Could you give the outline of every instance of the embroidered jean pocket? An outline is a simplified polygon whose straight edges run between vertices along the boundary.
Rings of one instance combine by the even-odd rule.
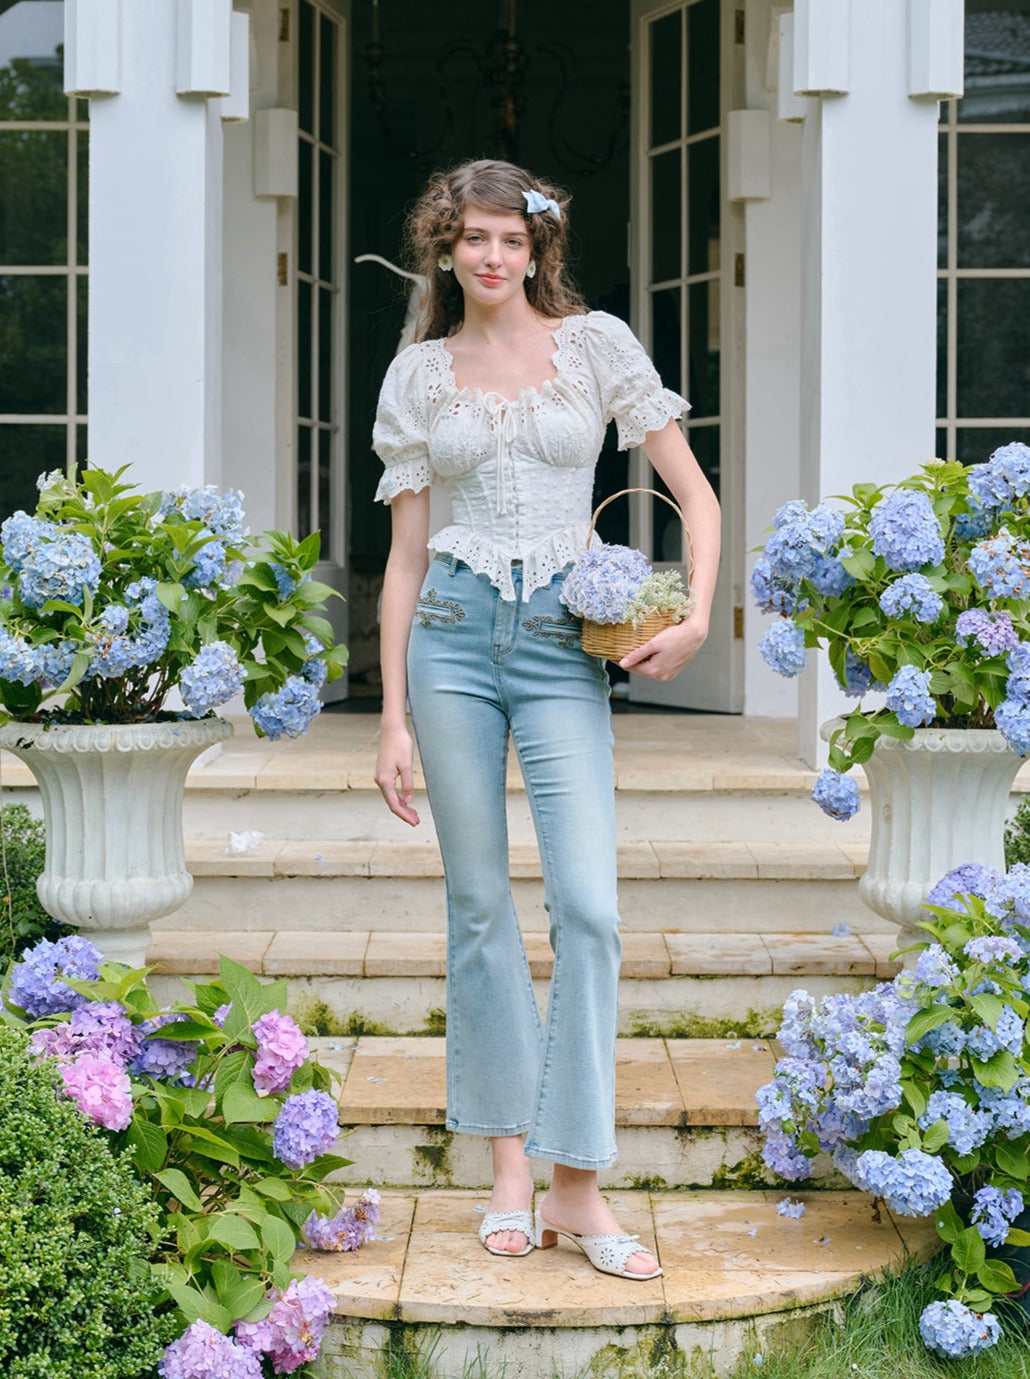
[[[414,619],[424,628],[445,624],[456,624],[466,617],[465,611],[459,603],[453,600],[442,598],[434,588],[430,588],[421,594],[416,604]]]
[[[558,616],[553,617],[535,616],[522,622],[522,627],[534,637],[554,640],[561,647],[570,649],[579,648],[581,644],[581,621],[572,616]]]

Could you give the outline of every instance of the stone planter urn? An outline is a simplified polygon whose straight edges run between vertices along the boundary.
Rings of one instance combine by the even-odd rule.
[[[976,863],[1004,870],[1004,824],[1013,780],[1023,762],[995,729],[921,728],[908,741],[881,737],[864,768],[869,784],[871,824],[869,863],[858,884],[862,901],[877,914],[897,924],[904,943],[926,940],[926,933],[915,926],[927,916],[923,905],[932,887],[947,872],[962,863]],[[821,736],[827,741],[841,720],[822,725]]]
[[[46,829],[46,863],[36,886],[42,906],[51,916],[83,931],[107,959],[142,966],[150,939],[149,922],[182,906],[193,886],[185,864],[182,827],[183,794],[188,769],[200,752],[232,735],[232,727],[225,719],[210,719],[126,725],[46,725],[11,722],[0,727],[0,745],[27,763],[40,788]]]

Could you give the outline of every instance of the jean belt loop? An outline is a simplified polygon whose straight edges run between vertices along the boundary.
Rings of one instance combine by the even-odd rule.
[[[453,577],[456,573],[459,562],[458,556],[451,554],[450,559],[449,575]]]

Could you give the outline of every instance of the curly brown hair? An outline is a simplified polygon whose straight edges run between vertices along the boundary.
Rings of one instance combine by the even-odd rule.
[[[561,188],[538,179],[524,169],[500,160],[475,160],[433,175],[407,218],[406,235],[412,269],[428,281],[428,291],[417,325],[416,340],[446,337],[454,332],[464,320],[464,296],[452,273],[441,271],[439,261],[462,232],[465,208],[473,205],[494,213],[516,213],[524,218],[530,231],[537,274],[524,284],[528,302],[542,317],[553,319],[586,312],[586,304],[566,272],[564,258],[568,235],[569,194]],[[529,213],[523,193],[534,189],[560,205],[561,219],[549,211]]]

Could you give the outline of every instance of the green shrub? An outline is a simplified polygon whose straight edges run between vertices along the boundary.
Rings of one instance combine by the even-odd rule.
[[[36,890],[36,880],[43,870],[45,861],[45,829],[42,821],[33,817],[23,804],[9,804],[0,809],[0,874],[3,884],[0,894],[0,969],[19,956],[23,950],[42,939],[56,939],[66,932],[65,926],[50,917],[40,904]]]
[[[20,1031],[0,1023],[0,1373],[8,1379],[135,1379],[152,1372],[175,1320],[155,1317],[153,1284],[147,1262],[157,1224],[157,1208],[135,1178],[128,1155],[114,1154],[105,1136],[88,1122],[75,1104],[55,1093],[61,1078],[50,1060],[34,1064],[27,1055],[28,1039]]]
[[[1005,829],[1004,840],[1006,869],[1015,865],[1030,863],[1030,796],[1023,796],[1012,819]]]

